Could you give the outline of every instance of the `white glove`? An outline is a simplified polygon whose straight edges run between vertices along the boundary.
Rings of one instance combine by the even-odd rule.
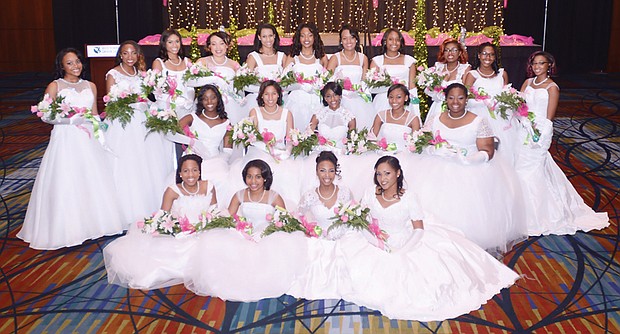
[[[201,141],[195,140],[192,146],[191,145],[191,150],[196,154],[200,156],[204,159],[211,158],[217,155],[219,152],[212,147],[208,147],[205,143]]]
[[[83,116],[77,115],[74,116],[70,118],[68,118],[57,117],[53,120],[51,120],[46,117],[42,117],[41,120],[46,123],[54,125],[80,125],[86,122],[86,120]]]
[[[233,152],[233,149],[231,148],[225,148],[227,147],[223,148],[222,152],[224,159],[228,161],[230,158]]]
[[[485,151],[477,151],[477,152],[467,155],[462,154],[458,154],[458,158],[461,163],[465,165],[472,165],[481,164],[486,162],[489,161],[489,156],[487,152]]]
[[[174,142],[180,144],[189,145],[191,138],[188,137],[188,136],[178,133],[173,134],[167,133],[165,136],[166,139],[172,142]]]
[[[537,120],[536,125],[537,128],[540,132],[540,137],[539,141],[535,143],[540,147],[545,149],[545,150],[549,148],[551,144],[553,135],[553,122],[547,119],[543,119],[541,120]]]
[[[443,145],[439,147],[438,148],[433,145],[430,145],[425,148],[425,152],[428,154],[434,155],[449,159],[454,158],[457,156],[457,151],[444,145]]]

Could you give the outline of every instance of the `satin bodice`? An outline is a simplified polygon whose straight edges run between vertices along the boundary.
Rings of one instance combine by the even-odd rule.
[[[274,134],[276,142],[278,141],[277,147],[283,148],[285,140],[287,127],[288,109],[282,107],[282,113],[280,119],[272,120],[267,120],[263,118],[262,112],[259,108],[256,113],[257,119],[257,127],[258,131],[262,133],[265,129]],[[257,147],[266,148],[262,142],[257,142],[253,145]]]
[[[363,54],[358,53],[359,65],[355,65],[351,64],[341,65],[341,53],[339,52],[333,55],[338,59],[338,66],[335,68],[334,73],[341,73],[342,77],[350,79],[353,84],[358,84],[361,82],[363,73]]]
[[[537,119],[547,118],[547,111],[549,100],[549,94],[547,89],[553,85],[558,86],[554,84],[550,85],[545,88],[535,88],[531,86],[531,78],[524,92],[524,95],[529,111],[534,112]]]
[[[223,140],[225,133],[226,135],[227,128],[230,123],[228,120],[220,124],[216,125],[212,127],[202,120],[197,114],[192,114],[192,123],[190,127],[190,130],[194,131],[198,134],[196,139],[204,144],[207,148],[210,156],[216,155],[220,150],[223,145]]]
[[[417,117],[411,112],[407,111],[407,113],[405,125],[393,123],[389,123],[386,121],[387,111],[385,110],[378,113],[378,115],[383,123],[382,124],[378,134],[378,139],[385,138],[388,143],[395,143],[399,151],[405,150],[406,146],[406,142],[404,138],[405,134],[412,134],[412,128],[408,126]]]
[[[237,214],[246,218],[248,222],[251,222],[253,226],[253,231],[252,236],[256,237],[259,236],[268,224],[267,215],[275,213],[275,209],[272,204],[278,194],[274,191],[269,191],[267,203],[263,203],[247,201],[243,202],[244,195],[247,189],[243,189],[235,194],[239,200],[240,204]]]
[[[323,72],[323,67],[321,64],[319,59],[315,59],[315,62],[311,64],[305,64],[300,62],[298,56],[294,56],[294,64],[292,70],[296,73],[302,73],[306,77],[313,77]]]
[[[406,55],[404,57],[404,64],[400,65],[384,65],[384,55],[380,55],[373,58],[373,62],[380,68],[383,68],[390,76],[393,80],[397,79],[401,83],[407,86],[409,82],[409,75],[410,67],[414,65],[416,61],[412,56]]]
[[[120,72],[115,69],[110,69],[106,74],[106,79],[108,75],[113,77],[115,81],[115,85],[117,85],[124,90],[129,90],[133,92],[139,93],[141,90],[141,85],[142,79],[140,75],[136,75],[132,76],[126,74],[122,72]]]
[[[504,86],[503,74],[504,70],[503,68],[500,68],[496,76],[490,78],[486,78],[480,75],[480,74],[477,70],[473,70],[469,72],[476,78],[472,86],[478,89],[482,87],[488,95],[492,97],[500,93]]]
[[[256,62],[256,66],[255,69],[258,75],[263,78],[271,79],[275,79],[279,77],[283,70],[282,63],[283,63],[284,53],[279,51],[277,53],[277,59],[276,64],[264,64],[261,58],[259,52],[254,51],[249,54],[249,56],[253,57]]]
[[[439,118],[441,115],[437,115],[430,126],[431,126],[433,134],[437,134],[438,130],[440,135],[444,139],[451,145],[457,148],[466,149],[466,153],[477,152],[478,150],[476,143],[477,138],[485,138],[492,137],[493,133],[487,121],[484,117],[476,117],[471,123],[455,128],[450,128],[443,124]]]

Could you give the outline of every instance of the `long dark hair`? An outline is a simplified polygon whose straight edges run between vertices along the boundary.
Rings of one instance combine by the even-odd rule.
[[[255,159],[248,162],[242,171],[242,175],[244,183],[246,182],[246,177],[249,169],[253,167],[257,168],[261,171],[261,175],[264,180],[264,189],[269,191],[273,181],[273,174],[269,165],[264,161],[259,159]]]
[[[213,91],[216,96],[217,100],[217,104],[216,111],[220,119],[228,119],[227,114],[225,110],[225,105],[223,101],[222,96],[217,86],[210,84],[206,84],[208,85],[203,86],[198,93],[197,98],[196,111],[196,115],[200,115],[205,109],[203,103],[204,96],[208,90]]]
[[[352,37],[356,39],[356,43],[355,50],[359,52],[361,52],[360,39],[358,30],[352,26],[348,24],[343,24],[340,30],[339,31],[339,51],[344,49],[343,45],[342,44],[342,33],[346,30],[348,30]]]
[[[173,29],[167,29],[162,32],[159,43],[160,50],[159,51],[159,58],[164,61],[168,60],[168,53],[166,49],[166,42],[170,36],[175,35],[179,38],[180,44],[178,55],[179,58],[182,59],[186,57],[182,42],[182,37],[178,31]]]
[[[65,48],[60,51],[56,56],[55,63],[55,71],[54,75],[55,79],[64,78],[65,72],[63,64],[63,57],[69,53],[75,53],[82,65],[82,70],[80,74],[80,78],[84,80],[86,65],[82,53],[78,50],[74,48]]]
[[[473,69],[478,69],[480,66],[480,60],[479,58],[482,51],[485,47],[490,47],[492,48],[494,53],[495,53],[495,57],[493,62],[492,64],[492,68],[495,73],[499,73],[498,57],[498,53],[497,49],[495,45],[489,42],[485,42],[485,43],[480,44],[478,50],[478,55],[479,56],[475,57],[475,61]]]
[[[394,28],[390,28],[385,31],[383,36],[381,40],[381,44],[382,50],[381,48],[381,53],[384,54],[387,52],[387,39],[391,32],[396,32],[398,35],[400,42],[400,47],[398,51],[402,54],[404,54],[404,50],[405,46],[404,38],[400,30]]]
[[[297,28],[295,33],[293,37],[293,43],[291,47],[290,54],[291,57],[296,56],[300,54],[302,48],[300,38],[301,30],[304,28],[308,28],[313,35],[314,39],[313,46],[314,57],[317,59],[321,59],[325,56],[324,45],[319,34],[318,29],[314,23],[301,23]]]
[[[253,45],[253,50],[260,54],[260,50],[262,46],[262,42],[259,40],[259,36],[262,30],[265,29],[269,29],[273,32],[274,36],[274,46],[273,46],[277,53],[278,50],[279,52],[280,42],[280,38],[278,33],[276,27],[269,23],[260,23],[257,27],[255,34]]]
[[[379,182],[376,174],[376,170],[381,163],[386,163],[395,170],[397,174],[400,170],[400,174],[397,178],[397,191],[396,193],[399,198],[403,193],[404,179],[404,175],[399,161],[396,157],[387,155],[379,158],[376,163],[374,167],[375,172],[373,176],[373,179],[376,186],[376,195],[381,195],[384,191]]]
[[[178,161],[178,162],[176,174],[176,183],[179,184],[183,181],[180,175],[182,168],[183,163],[188,160],[192,160],[196,162],[198,165],[200,172],[201,170],[202,158],[199,156],[195,154],[189,154],[182,156]],[[201,180],[202,178],[202,173],[200,173],[200,175],[198,179]]]
[[[123,42],[122,42],[119,47],[116,55],[115,60],[116,65],[120,65],[122,62],[121,55],[122,49],[125,45],[129,45],[133,46],[136,51],[137,55],[137,59],[136,66],[137,70],[141,71],[145,71],[146,69],[146,65],[144,59],[144,55],[142,50],[139,44],[132,40],[128,40]]]
[[[263,96],[265,91],[267,87],[272,86],[277,90],[278,96],[277,105],[279,106],[283,105],[283,94],[281,86],[275,81],[273,80],[267,80],[263,82],[262,82],[260,86],[257,98],[256,98],[258,106],[264,107],[263,106],[265,105],[263,100]]]

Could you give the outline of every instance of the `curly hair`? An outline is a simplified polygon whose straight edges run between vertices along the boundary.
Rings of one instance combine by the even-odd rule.
[[[317,157],[315,161],[316,161],[316,167],[318,171],[318,164],[324,161],[328,161],[331,162],[334,166],[335,170],[335,174],[340,178],[340,172],[341,174],[340,166],[338,163],[338,159],[335,154],[331,151],[321,151]]]
[[[352,26],[348,24],[343,24],[340,30],[339,31],[339,43],[338,50],[340,51],[344,49],[343,45],[342,44],[342,36],[343,32],[348,30],[350,34],[356,41],[355,50],[359,52],[361,52],[360,38],[358,30]]]
[[[455,39],[453,38],[446,38],[448,39],[444,40],[440,46],[437,61],[442,63],[446,63],[445,53],[444,53],[446,49],[446,46],[451,43],[456,44],[459,50],[458,62],[462,64],[466,64],[468,61],[468,54],[464,46]]]
[[[129,45],[133,46],[136,52],[137,56],[136,68],[140,71],[144,71],[146,70],[146,66],[144,58],[144,54],[139,44],[132,40],[129,40],[122,42],[119,47],[116,55],[115,60],[116,65],[120,65],[122,62],[121,56],[122,50],[125,45]]]
[[[404,181],[404,175],[399,161],[396,157],[387,155],[379,158],[376,163],[374,167],[375,172],[373,177],[374,183],[376,187],[375,195],[379,195],[383,194],[384,190],[381,186],[377,178],[376,171],[379,165],[383,163],[387,163],[397,174],[400,170],[400,174],[397,178],[396,184],[397,188],[396,194],[400,197],[403,193]]]
[[[222,96],[217,86],[211,84],[207,84],[200,89],[197,96],[196,115],[200,115],[205,109],[203,103],[204,98],[207,91],[212,91],[216,96],[217,100],[217,104],[216,111],[220,119],[228,119],[227,114],[225,110],[225,105],[223,101]]]
[[[205,48],[207,55],[208,56],[212,55],[211,51],[209,49],[210,44],[211,46],[211,41],[214,36],[219,38],[223,40],[223,41],[227,46],[227,50],[230,45],[231,41],[231,39],[230,35],[225,32],[221,31],[216,31],[218,32],[214,32],[208,36],[205,46]]]
[[[177,36],[179,38],[180,44],[178,55],[179,58],[182,59],[186,57],[185,51],[182,44],[182,37],[178,31],[173,29],[168,29],[163,31],[160,38],[159,45],[159,58],[164,61],[168,60],[168,53],[166,47],[166,43],[169,38],[173,35]]]
[[[301,23],[297,28],[295,33],[293,37],[293,43],[290,50],[290,56],[293,57],[299,55],[301,52],[302,47],[300,39],[301,31],[302,29],[307,28],[312,33],[313,37],[313,47],[314,57],[317,59],[321,59],[325,54],[324,45],[319,34],[318,29],[314,23]]]

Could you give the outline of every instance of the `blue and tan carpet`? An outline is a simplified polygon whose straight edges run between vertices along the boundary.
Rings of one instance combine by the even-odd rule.
[[[249,333],[588,333],[620,333],[620,266],[618,222],[620,175],[620,75],[583,75],[557,78],[561,89],[560,107],[555,125],[556,140],[550,152],[587,202],[597,210],[609,212],[613,224],[605,230],[566,236],[533,237],[518,245],[505,257],[504,262],[524,276],[513,287],[504,290],[480,309],[455,319],[441,322],[394,321],[381,316],[378,312],[338,300],[313,301],[299,300],[288,296],[251,303],[224,302],[220,299],[196,296],[181,286],[146,292],[108,285],[101,250],[113,237],[90,241],[80,246],[54,251],[34,251],[15,236],[21,225],[35,176],[52,128],[30,115],[29,106],[37,102],[51,77],[41,74],[0,74],[0,333]]]

